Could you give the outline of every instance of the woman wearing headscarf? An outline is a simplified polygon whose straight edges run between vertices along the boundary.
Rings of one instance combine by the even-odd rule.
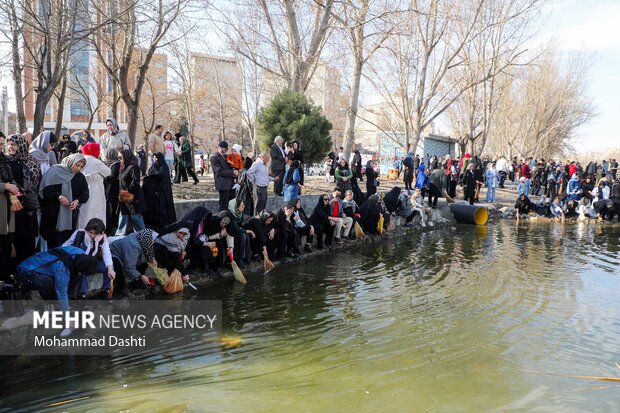
[[[295,231],[293,225],[293,217],[294,207],[290,201],[284,203],[282,206],[275,214],[274,224],[276,232],[276,260],[284,260],[286,256],[293,258],[296,258],[300,252],[299,248],[300,244],[299,236]]]
[[[149,229],[144,229],[111,242],[110,249],[115,273],[117,274],[116,280],[122,288],[121,293],[128,295],[126,288],[127,282],[140,282],[145,285],[150,285],[150,281],[145,272],[148,263],[154,266],[158,265],[154,255],[154,242],[158,235],[157,233]]]
[[[300,166],[300,162],[297,160],[293,160],[287,167],[284,177],[284,202],[287,202],[298,196],[300,192],[299,184],[301,180]]]
[[[323,193],[319,198],[316,206],[310,218],[310,221],[314,228],[317,238],[317,248],[322,251],[323,247],[324,237],[325,235],[325,244],[329,248],[332,244],[335,226],[335,222],[329,219],[331,212],[331,208],[329,195]]]
[[[405,190],[412,190],[412,184],[414,177],[414,169],[413,156],[413,152],[409,152],[407,156],[403,162],[404,169],[403,180],[405,184]]]
[[[314,232],[314,228],[311,223],[302,206],[301,199],[297,198],[291,201],[294,208],[292,217],[294,230],[296,231],[300,238],[305,235],[306,241],[304,247],[305,252],[312,252],[311,246],[313,242]]]
[[[158,230],[176,221],[176,216],[173,199],[172,188],[168,167],[163,153],[157,153],[153,155],[153,161],[147,175],[144,179],[142,189],[146,205],[150,206],[143,215],[146,226],[153,229]]]
[[[379,194],[372,194],[360,207],[360,224],[365,233],[371,235],[378,235],[377,227],[381,214],[381,208],[379,204]]]
[[[428,171],[424,163],[422,162],[419,166],[416,181],[415,188],[417,188],[421,189],[422,195],[424,197],[425,197],[426,191],[429,187],[430,182],[427,175]]]
[[[345,158],[340,158],[338,165],[335,170],[336,186],[340,188],[342,193],[352,189],[351,180],[353,175]]]
[[[80,172],[86,164],[84,156],[78,153],[66,157],[61,164],[52,166],[43,176],[39,189],[39,197],[41,213],[40,233],[47,243],[50,249],[59,246],[70,237],[73,231],[78,228],[78,216],[80,206],[87,202],[89,198],[89,189],[85,176]]]
[[[359,150],[355,149],[357,150],[354,150],[354,154],[353,158],[351,162],[351,170],[353,174],[353,178],[357,180],[363,180],[362,171],[362,158]]]
[[[100,151],[100,144],[90,142],[86,144],[82,149],[82,153],[86,161],[86,164],[81,172],[85,176],[89,191],[89,200],[80,207],[78,227],[84,228],[92,218],[99,218],[106,224],[107,213],[106,204],[106,197],[104,185],[104,179],[111,174],[111,169],[103,162],[99,159]]]
[[[219,276],[219,269],[223,264],[226,257],[228,248],[234,247],[234,238],[229,234],[231,220],[229,211],[220,211],[218,214],[210,216],[204,220],[204,224],[199,229],[198,242],[198,255],[202,257],[203,270],[208,273],[214,273]]]
[[[141,174],[136,156],[129,149],[122,149],[119,156],[120,166],[120,176],[119,180],[120,186],[119,200],[120,204],[121,218],[118,230],[116,235],[126,235],[126,227],[131,219],[133,229],[136,231],[144,230],[145,226],[142,214],[146,208],[145,202],[140,182],[140,176]]]
[[[186,173],[190,177],[194,179],[194,186],[200,182],[194,172],[194,162],[192,156],[191,146],[188,138],[182,136],[178,139],[180,139],[180,155],[178,161],[179,172],[174,182],[176,183],[180,183],[180,176]]]
[[[582,191],[578,173],[573,173],[569,182],[568,181],[567,193],[569,197],[569,199],[574,200],[578,200],[580,199],[582,195]]]
[[[274,222],[275,215],[271,212],[263,210],[258,215],[251,218],[244,226],[244,229],[254,231],[255,237],[250,239],[250,245],[253,259],[261,260],[261,256],[265,258],[273,259],[275,248],[275,230],[273,220]]]
[[[243,228],[245,205],[242,199],[236,199],[229,200],[230,223],[228,227],[229,229],[229,235],[234,238],[233,250],[235,259],[240,266],[248,264],[251,256],[250,238],[255,238],[256,236],[252,230]]]
[[[127,134],[123,131],[121,131],[115,118],[108,118],[106,121],[107,132],[100,138],[101,153],[106,157],[108,153],[108,149],[115,149],[119,151],[124,149],[131,150],[131,143]],[[102,160],[106,161],[107,157]]]
[[[30,153],[34,159],[36,159],[40,166],[41,175],[44,175],[51,166],[57,164],[56,156],[52,150],[52,143],[56,140],[53,132],[49,131],[44,131],[36,137],[32,142],[30,146]]]
[[[369,160],[366,165],[365,174],[366,172],[366,184],[367,192],[366,197],[369,197],[377,192],[378,180],[377,182],[378,174],[374,168],[372,160]]]
[[[169,273],[176,269],[183,275],[185,272],[185,267],[183,262],[187,254],[185,250],[188,244],[190,237],[190,229],[183,227],[174,232],[163,235],[157,238],[154,245],[154,252],[159,266],[167,269]],[[185,274],[183,277],[183,282],[189,282],[189,274]]]
[[[21,134],[12,135],[7,139],[7,143],[11,169],[14,181],[18,186],[23,194],[19,198],[22,204],[23,209],[15,213],[15,227],[16,231],[13,238],[13,245],[16,253],[14,263],[16,265],[35,254],[36,239],[39,232],[39,226],[37,218],[37,212],[39,208],[38,191],[39,185],[41,178],[39,163],[28,153],[28,145],[25,138]]]
[[[0,265],[0,280],[10,282],[11,266],[7,263],[11,263],[11,253],[12,235],[15,231],[15,215],[12,203],[11,198],[15,198],[19,191],[17,185],[15,185],[9,160],[4,153],[0,150],[0,261],[3,265]]]
[[[300,147],[300,143],[297,141],[293,141],[291,150],[289,153],[294,161],[299,161],[299,170],[300,178],[299,185],[304,185],[304,156],[303,152]]]
[[[468,201],[470,205],[473,205],[477,188],[477,180],[474,171],[475,167],[476,169],[476,164],[472,163],[468,163],[468,168],[465,174],[463,179],[463,183],[465,187],[464,195],[466,200]]]
[[[120,179],[120,163],[117,150],[113,148],[110,148],[106,151],[105,164],[110,168],[111,174],[104,178],[104,187],[106,202],[106,233],[115,235],[118,227],[119,203]]]
[[[248,178],[247,172],[251,167],[253,163],[252,159],[246,156],[243,163],[243,168],[238,178],[239,189],[236,190],[235,198],[243,200],[246,207],[246,215],[251,216],[254,212],[254,205],[253,192],[254,190],[252,182]]]
[[[343,210],[346,216],[352,218],[353,222],[352,226],[354,227],[355,223],[359,223],[360,217],[360,209],[358,203],[355,201],[353,192],[348,190],[345,194],[345,198],[342,204]],[[356,240],[355,231],[350,231],[349,236],[350,239]]]

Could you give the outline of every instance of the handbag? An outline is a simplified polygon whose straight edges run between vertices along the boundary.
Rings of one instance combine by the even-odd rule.
[[[119,202],[123,203],[124,204],[132,203],[134,200],[134,194],[133,194],[126,190],[120,190],[119,195]]]

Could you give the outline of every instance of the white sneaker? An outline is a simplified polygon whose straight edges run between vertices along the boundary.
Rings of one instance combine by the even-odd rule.
[[[426,223],[422,221],[420,221],[421,228],[422,227],[426,227]]]
[[[434,223],[433,222],[429,222],[428,226],[429,225],[431,227],[435,226],[434,225]]]

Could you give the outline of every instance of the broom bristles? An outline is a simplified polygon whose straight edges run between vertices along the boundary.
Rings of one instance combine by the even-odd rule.
[[[241,270],[238,266],[234,260],[231,263],[233,269],[233,273],[236,280],[237,281],[243,284],[247,284],[247,281],[244,276]]]
[[[264,272],[265,274],[269,272],[275,268],[275,264],[266,257],[264,257]]]
[[[114,284],[114,280],[111,280],[110,282],[110,286],[107,295],[107,299],[110,300],[111,300],[113,296]],[[106,276],[108,275],[103,275]]]

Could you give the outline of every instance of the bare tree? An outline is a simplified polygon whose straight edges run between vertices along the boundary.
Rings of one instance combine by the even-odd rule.
[[[97,11],[112,22],[112,26],[107,29],[109,33],[100,32],[98,36],[93,36],[93,44],[104,67],[117,84],[120,90],[120,95],[127,108],[128,118],[128,125],[127,132],[133,145],[136,138],[140,101],[151,61],[157,50],[165,45],[165,40],[171,27],[182,14],[191,0],[159,0],[154,3],[150,2],[134,0],[119,0],[118,3],[109,3],[101,4]]]
[[[588,66],[582,57],[574,57],[560,68],[560,57],[550,49],[543,56],[536,60],[536,64],[525,66],[509,81],[508,90],[499,102],[489,141],[489,149],[496,153],[507,153],[511,156],[530,157],[537,159],[541,157],[550,157],[562,153],[581,126],[597,115],[594,106],[586,93],[585,84],[587,77]]]
[[[289,90],[302,92],[306,90],[311,80],[332,29],[331,20],[333,15],[335,0],[257,0],[238,4],[231,9],[219,8],[219,14],[211,17],[219,31],[226,36],[235,52],[250,60],[268,73],[281,79]],[[261,24],[255,25],[255,19],[261,19]]]
[[[511,69],[531,63],[529,62],[537,57],[528,52],[527,45],[536,31],[532,25],[538,15],[543,2],[539,0],[489,0],[484,4],[479,34],[461,49],[460,57],[464,63],[451,73],[447,78],[449,83],[455,83],[461,85],[456,89],[459,96],[447,110],[449,124],[455,132],[462,154],[469,148],[470,152],[481,155],[487,141],[498,102],[506,91],[506,82],[499,78],[503,75],[511,76]],[[465,92],[459,92],[465,87]]]
[[[466,90],[473,85],[449,84],[446,80],[449,73],[464,64],[460,56],[461,50],[481,32],[480,21],[485,0],[469,0],[464,2],[431,0],[427,2],[412,0],[411,9],[404,13],[400,14],[396,24],[398,28],[390,38],[386,45],[371,63],[371,70],[366,76],[375,89],[401,119],[404,126],[405,141],[403,145],[407,151],[417,147],[422,131],[430,125]]]
[[[2,0],[0,3],[0,9],[8,24],[4,25],[0,29],[10,45],[10,55],[7,60],[11,60],[11,71],[16,102],[16,113],[19,132],[27,132],[26,120],[24,108],[23,73],[24,64],[20,51],[20,43],[23,38],[24,23],[21,18],[21,7],[13,0]]]
[[[341,9],[338,14],[334,13],[334,19],[341,24],[343,29],[346,33],[351,54],[352,80],[347,112],[347,121],[343,143],[345,159],[349,159],[353,144],[359,101],[362,73],[364,66],[373,55],[391,35],[393,28],[388,17],[396,11],[398,6],[395,2],[389,1],[374,2],[369,0],[345,0]]]

